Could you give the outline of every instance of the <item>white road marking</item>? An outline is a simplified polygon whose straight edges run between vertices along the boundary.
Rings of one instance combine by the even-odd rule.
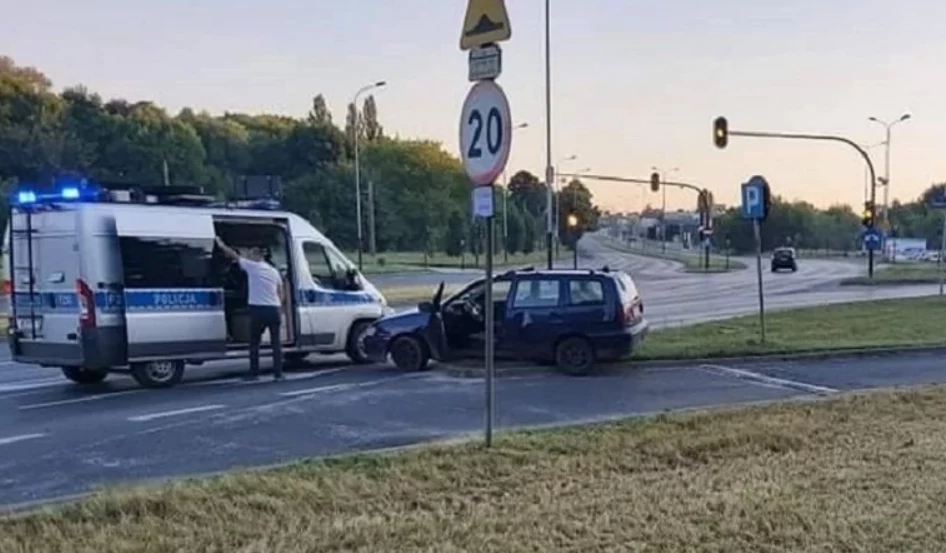
[[[78,403],[82,403],[120,396],[141,393],[145,390],[127,390],[125,391],[113,392],[102,394],[92,395],[69,399],[33,404],[23,405],[18,407],[19,410],[30,410]]]
[[[0,393],[10,392],[14,392],[44,388],[58,386],[67,382],[61,377],[38,380],[29,380],[24,383],[6,384],[0,384]]]
[[[181,386],[191,387],[210,386],[230,384],[247,385],[259,384],[272,381],[272,375],[260,375],[259,379],[255,381],[243,381],[242,376],[228,378],[220,380],[214,380],[190,383],[186,383]],[[306,380],[325,376],[349,369],[343,367],[341,368],[336,368],[321,370],[315,372],[284,374],[286,382]]]
[[[322,392],[337,391],[359,388],[415,376],[416,375],[402,375],[391,377],[367,381],[350,383],[344,383],[287,392],[279,394],[284,397],[295,397],[320,393]]]
[[[42,433],[38,433],[36,434],[27,434],[7,437],[5,438],[0,438],[0,446],[5,445],[11,444],[23,441],[41,438],[46,436],[48,434]]]
[[[217,404],[188,408],[140,415],[129,417],[127,420],[134,422],[145,422],[158,419],[193,413],[203,412],[222,409],[227,405]]]
[[[701,368],[733,376],[737,378],[754,381],[764,385],[772,386],[782,388],[801,390],[816,394],[827,394],[840,393],[837,389],[810,384],[803,382],[772,377],[750,371],[718,365],[700,365]]]

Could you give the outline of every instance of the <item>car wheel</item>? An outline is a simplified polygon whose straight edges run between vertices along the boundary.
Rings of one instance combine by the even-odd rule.
[[[428,366],[430,357],[425,344],[422,343],[420,339],[414,336],[403,336],[396,339],[390,346],[390,354],[395,366],[404,371],[415,372],[425,370]]]
[[[350,329],[346,344],[346,354],[354,364],[368,364],[370,360],[366,352],[364,340],[365,336],[365,332],[374,322],[367,320],[360,320],[353,323]]]
[[[131,366],[131,373],[133,377],[142,387],[151,388],[169,388],[175,386],[182,380],[185,366],[184,361],[172,360],[166,361],[155,361],[143,363],[136,363]]]
[[[595,354],[593,346],[586,338],[574,336],[565,339],[558,343],[555,350],[555,356],[556,364],[560,370],[571,375],[587,375],[592,371],[595,361]]]
[[[108,375],[107,371],[99,371],[91,370],[80,367],[68,366],[70,367],[61,367],[62,372],[66,378],[75,383],[85,385],[102,383]]]

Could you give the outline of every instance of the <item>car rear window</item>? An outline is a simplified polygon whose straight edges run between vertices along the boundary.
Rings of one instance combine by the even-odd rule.
[[[604,305],[604,289],[602,283],[598,280],[586,279],[573,279],[569,281],[569,305],[576,306]]]
[[[626,273],[622,272],[615,275],[615,279],[620,296],[623,304],[629,304],[637,298],[639,294],[633,279]]]
[[[553,307],[559,305],[560,291],[560,281],[552,279],[546,280],[537,279],[519,281],[513,301],[513,306],[519,308],[530,308]]]

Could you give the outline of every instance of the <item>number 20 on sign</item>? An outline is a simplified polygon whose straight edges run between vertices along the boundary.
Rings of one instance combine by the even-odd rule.
[[[462,109],[460,124],[460,146],[466,172],[474,186],[491,185],[504,170],[509,157],[512,131],[510,109],[507,97],[501,87],[492,80],[484,80],[475,84],[468,93]]]

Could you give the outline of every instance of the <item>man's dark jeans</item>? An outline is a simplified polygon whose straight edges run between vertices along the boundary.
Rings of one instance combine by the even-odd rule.
[[[273,353],[273,361],[274,375],[278,377],[282,376],[282,366],[283,362],[281,338],[281,320],[280,309],[275,306],[265,306],[249,305],[250,325],[250,377],[256,377],[259,372],[260,342],[264,330],[268,329]]]

